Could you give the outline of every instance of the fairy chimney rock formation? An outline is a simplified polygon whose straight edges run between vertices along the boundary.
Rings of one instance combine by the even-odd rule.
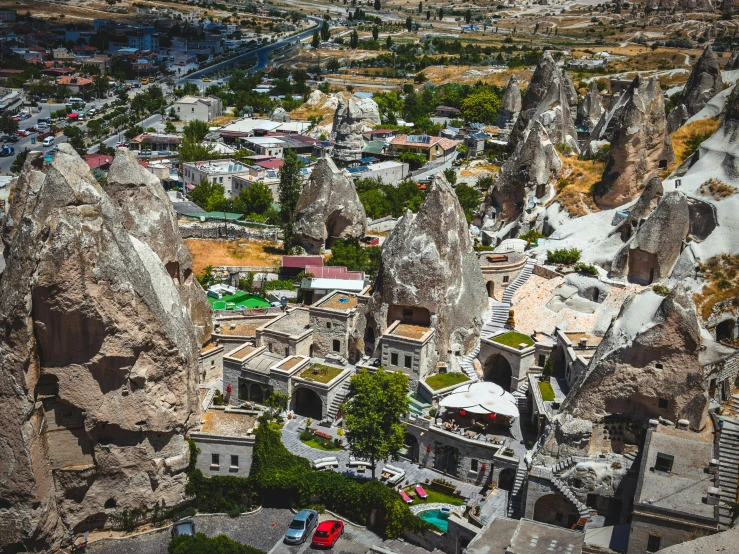
[[[335,141],[333,156],[337,159],[344,161],[353,161],[361,159],[363,144],[363,132],[381,123],[378,105],[372,98],[357,98],[353,96],[347,99],[340,95],[333,120],[332,137]]]
[[[596,82],[592,81],[588,91],[578,109],[578,122],[591,130],[595,127],[603,113],[603,107],[601,102],[600,95]]]
[[[521,94],[518,81],[515,75],[510,78],[507,86],[498,112],[497,123],[498,128],[504,128],[509,124],[513,124],[521,110],[522,104]]]
[[[522,215],[523,207],[531,202],[548,196],[562,169],[562,162],[543,125],[536,120],[525,134],[523,140],[502,167],[490,188],[481,208],[482,229],[487,233],[501,228]]]
[[[367,310],[367,322],[378,338],[396,320],[432,326],[435,330],[433,352],[438,352],[442,359],[457,353],[464,354],[474,349],[481,330],[488,303],[484,280],[474,251],[465,216],[454,191],[440,171],[430,186],[428,193],[417,214],[406,212],[383,245],[380,269]],[[429,362],[429,368],[435,367],[436,359]]]
[[[67,529],[79,532],[109,524],[112,513],[164,501],[170,507],[185,501],[185,471],[190,457],[185,435],[199,420],[200,409],[197,391],[199,341],[177,288],[156,252],[128,231],[121,212],[93,177],[88,166],[68,144],[60,144],[53,162],[45,164],[41,152],[31,152],[14,187],[2,231],[6,267],[0,278],[0,370],[3,404],[0,416],[0,499],[3,524],[3,547],[9,551],[55,551],[68,536]]]
[[[367,224],[367,216],[351,179],[339,170],[331,158],[325,156],[317,164],[302,191],[296,207],[295,242],[309,253],[315,254],[320,253],[337,239],[352,237],[360,238],[365,235]]]
[[[739,69],[739,51],[733,51],[731,54],[724,67],[724,70],[728,71],[733,70]]]
[[[208,339],[212,331],[212,313],[205,292],[193,274],[191,254],[182,241],[176,217],[169,199],[158,178],[138,164],[137,160],[127,148],[117,149],[116,155],[107,176],[105,191],[114,203],[119,207],[126,230],[133,236],[145,243],[157,254],[179,290],[182,301],[196,327],[201,345]]]
[[[610,140],[610,156],[600,182],[596,184],[594,191],[594,200],[601,209],[617,207],[637,198],[647,181],[675,159],[668,133],[664,111],[664,103],[658,80],[654,78],[646,82],[638,75],[627,90],[618,100],[615,107],[601,118],[590,140],[601,136]]]
[[[709,44],[705,49],[695,65],[683,90],[680,104],[669,113],[667,120],[669,133],[673,133],[684,124],[691,117],[703,109],[710,100],[724,88],[719,61]]]
[[[551,141],[555,144],[567,144],[574,152],[579,153],[579,149],[573,114],[570,102],[577,102],[577,97],[569,77],[556,65],[549,51],[545,51],[535,71],[523,100],[520,114],[514,126],[509,139],[509,147],[513,152],[535,120],[544,126]]]
[[[596,350],[587,373],[574,387],[563,404],[563,411],[577,418],[598,422],[610,415],[618,414],[631,420],[645,422],[653,418],[663,417],[674,422],[687,419],[691,428],[698,430],[704,427],[707,415],[708,399],[704,389],[701,365],[699,361],[700,330],[691,292],[679,284],[667,297],[660,296],[648,289],[627,299]]]

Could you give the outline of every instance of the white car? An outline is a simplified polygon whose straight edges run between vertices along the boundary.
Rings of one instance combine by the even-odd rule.
[[[45,147],[48,147],[54,144],[54,138],[53,136],[49,136],[49,137],[44,138],[42,145]]]

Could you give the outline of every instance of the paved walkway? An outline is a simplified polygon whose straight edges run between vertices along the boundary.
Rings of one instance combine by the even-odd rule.
[[[355,469],[348,467],[350,453],[345,449],[334,451],[326,451],[315,449],[304,444],[299,437],[300,431],[306,418],[298,417],[288,421],[282,429],[282,442],[292,453],[313,461],[320,458],[331,457],[336,457],[339,462],[338,472],[356,478],[368,478],[372,475],[368,468],[366,474],[358,474]],[[442,477],[454,484],[464,497],[470,499],[471,503],[476,503],[482,498],[480,494],[481,489],[479,485],[463,482],[429,468],[422,467],[402,458],[397,461],[388,461],[390,465],[404,470],[406,474],[403,485],[407,479],[410,483],[425,483],[426,478],[430,479]],[[313,427],[338,438],[336,428]],[[376,475],[380,474],[386,462],[382,461],[377,464]]]

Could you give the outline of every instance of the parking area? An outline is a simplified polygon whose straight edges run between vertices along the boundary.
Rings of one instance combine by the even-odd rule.
[[[237,541],[260,549],[271,554],[312,554],[318,550],[311,547],[309,538],[304,544],[291,546],[283,543],[283,536],[294,514],[290,510],[284,509],[265,508],[254,514],[233,518],[223,515],[204,515],[195,517],[196,532],[202,532],[211,537],[223,534]],[[167,529],[166,531],[151,533],[123,539],[105,539],[91,544],[87,551],[91,554],[166,554],[171,532]],[[378,536],[364,528],[345,523],[345,532],[330,552],[337,554],[365,554],[371,545],[383,542]],[[319,516],[321,521],[335,518],[327,514]]]

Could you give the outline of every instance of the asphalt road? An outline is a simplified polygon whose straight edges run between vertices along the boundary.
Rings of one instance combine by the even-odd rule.
[[[51,112],[64,108],[64,104],[40,104],[40,112],[32,114],[31,118],[19,122],[19,129],[23,130],[36,125],[40,117],[49,117]],[[24,149],[48,150],[39,144],[38,133],[32,133],[29,137],[21,138],[15,143],[9,142],[7,145],[14,148],[16,155]],[[9,169],[15,158],[15,156],[0,158],[0,174],[9,174]],[[60,136],[55,139],[55,143],[66,142],[66,137]],[[36,138],[36,144],[32,146],[32,138]]]

